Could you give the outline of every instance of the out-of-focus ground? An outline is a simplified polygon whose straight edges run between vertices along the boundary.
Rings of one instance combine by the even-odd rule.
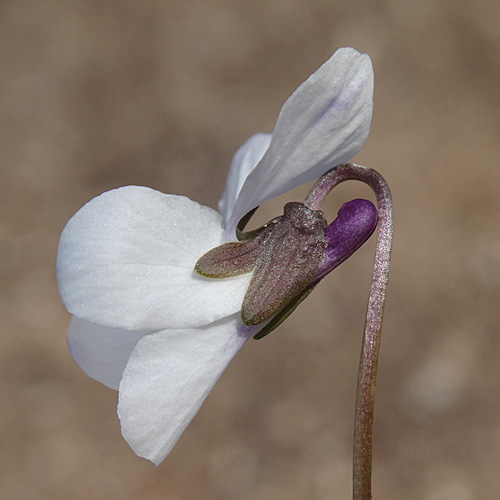
[[[0,499],[143,499],[198,500],[345,499],[350,497],[352,425],[356,372],[374,249],[373,240],[330,276],[281,328],[261,342],[249,342],[228,369],[176,447],[159,469],[134,455],[122,439],[116,414],[116,393],[87,378],[70,358],[64,340],[69,317],[59,300],[55,279],[56,246],[64,224],[85,202],[104,191],[127,184],[147,185],[164,192],[182,194],[215,208],[233,152],[255,131],[271,132],[282,104],[292,91],[340,46],[351,46],[372,56],[376,78],[374,117],[370,137],[356,160],[381,171],[392,187],[396,211],[396,234],[378,381],[374,452],[374,499],[474,500],[498,498],[500,457],[500,140],[500,3],[495,0],[476,2],[462,0],[308,1],[102,1],[22,0],[0,2],[0,205],[1,209],[0,464]],[[365,186],[352,183],[338,188],[325,205],[330,218],[348,197],[371,196]],[[284,197],[263,207],[261,217],[266,220],[280,213]]]

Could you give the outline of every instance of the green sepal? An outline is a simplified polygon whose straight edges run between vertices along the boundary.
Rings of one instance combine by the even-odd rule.
[[[255,213],[259,207],[260,206],[257,206],[241,218],[237,225],[235,230],[237,238],[240,241],[247,239],[249,239],[245,237],[246,233],[243,230]]]
[[[286,306],[275,316],[271,320],[268,324],[261,329],[258,333],[253,336],[253,340],[257,340],[261,339],[269,334],[288,318],[298,306],[313,290],[316,284],[314,284],[305,290],[294,299]]]
[[[267,223],[260,227],[254,230],[244,232],[237,228],[236,229],[236,236],[239,241],[245,241],[255,237],[256,236],[264,229],[272,225],[277,223],[282,217],[283,216],[280,216],[273,219]]]

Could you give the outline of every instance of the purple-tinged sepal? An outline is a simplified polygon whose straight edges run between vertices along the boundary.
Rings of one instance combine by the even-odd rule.
[[[259,253],[264,242],[271,232],[270,228],[265,228],[259,231],[252,237],[240,242],[232,242],[226,243],[215,248],[204,254],[195,264],[195,272],[207,278],[228,278],[252,272],[255,267]]]
[[[302,301],[306,299],[313,290],[316,284],[313,284],[309,286],[297,296],[271,319],[269,322],[267,322],[259,332],[253,336],[253,340],[258,340],[266,336],[270,333],[285,321],[295,310]]]
[[[267,335],[287,319],[298,306],[312,291],[319,281],[348,258],[366,242],[376,228],[378,220],[377,209],[370,201],[362,199],[355,199],[343,205],[339,211],[336,219],[325,230],[326,248],[323,259],[309,285],[296,296],[263,327],[253,338],[257,340]]]
[[[306,289],[315,275],[320,264],[323,260],[326,246],[325,232],[327,223],[321,211],[315,211],[298,202],[292,202],[285,205],[283,216],[274,219],[257,230],[246,233],[239,231],[238,237],[244,241],[226,243],[207,252],[196,263],[195,270],[198,274],[210,278],[226,278],[253,271],[253,275],[242,304],[241,315],[243,323],[248,326],[254,326],[266,321],[291,302]]]
[[[322,212],[312,210],[297,201],[285,204],[283,217],[272,226],[272,230],[262,246],[256,261],[256,266],[242,305],[241,315],[243,323],[247,325],[257,325],[267,320],[288,304],[309,285],[323,259],[326,245],[325,238],[325,231],[327,223]]]
[[[369,200],[357,199],[344,204],[339,211],[336,219],[328,227],[322,211],[312,210],[302,203],[292,202],[285,205],[283,216],[274,219],[257,230],[246,233],[240,231],[239,237],[245,241],[226,243],[209,251],[198,260],[195,267],[197,273],[209,278],[226,278],[253,272],[241,309],[241,319],[246,326],[254,326],[269,321],[253,338],[258,339],[264,337],[282,323],[309,294],[320,280],[349,257],[370,237],[377,225],[377,209]]]

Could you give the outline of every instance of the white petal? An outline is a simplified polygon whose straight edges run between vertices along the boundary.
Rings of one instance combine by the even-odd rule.
[[[73,316],[67,332],[68,348],[74,360],[88,376],[102,383],[111,389],[118,390],[123,371],[137,342],[150,331],[133,331],[106,327],[89,322]]]
[[[166,328],[198,327],[239,311],[251,275],[223,280],[215,280],[202,277],[194,273],[194,265],[200,256],[223,241],[222,221],[219,214],[184,197],[163,194],[144,187],[130,186],[105,193],[85,205],[68,223],[62,234],[58,250],[57,266],[59,290],[64,303],[70,313],[97,324],[131,330],[156,330]]]
[[[266,134],[260,133],[254,135],[243,144],[234,155],[227,178],[224,191],[218,205],[219,211],[223,217],[225,223],[228,222],[238,195],[246,178],[262,158],[265,152],[268,148],[271,140],[271,134]]]
[[[293,188],[317,178],[334,166],[348,161],[360,150],[367,137],[371,121],[373,102],[373,71],[370,58],[349,47],[339,50],[305,82],[299,87],[285,103],[278,118],[269,148],[260,162],[247,178],[242,188],[226,231],[227,235],[231,234],[240,218],[256,206]]]
[[[255,329],[243,326],[238,315],[199,329],[187,330],[164,330],[144,337],[137,345],[124,372],[119,392],[118,414],[121,422],[122,434],[136,454],[150,460],[157,465],[166,457],[195,415],[224,370]]]

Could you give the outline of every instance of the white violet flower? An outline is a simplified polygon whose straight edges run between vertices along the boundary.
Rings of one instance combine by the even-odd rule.
[[[163,194],[145,187],[129,186],[107,192],[90,201],[72,217],[62,232],[57,254],[57,278],[62,302],[73,316],[67,334],[68,345],[72,356],[87,375],[119,392],[118,411],[123,436],[136,453],[158,465],[166,457],[196,413],[225,368],[247,340],[258,332],[262,325],[243,325],[240,312],[252,275],[251,271],[226,279],[211,279],[196,273],[194,267],[201,256],[224,243],[236,240],[236,227],[241,218],[262,203],[295,187],[318,178],[332,167],[348,161],[360,150],[368,135],[371,120],[373,96],[373,72],[370,58],[350,48],[339,50],[295,91],[282,107],[273,134],[256,134],[235,153],[219,206],[220,214],[185,197]]]

